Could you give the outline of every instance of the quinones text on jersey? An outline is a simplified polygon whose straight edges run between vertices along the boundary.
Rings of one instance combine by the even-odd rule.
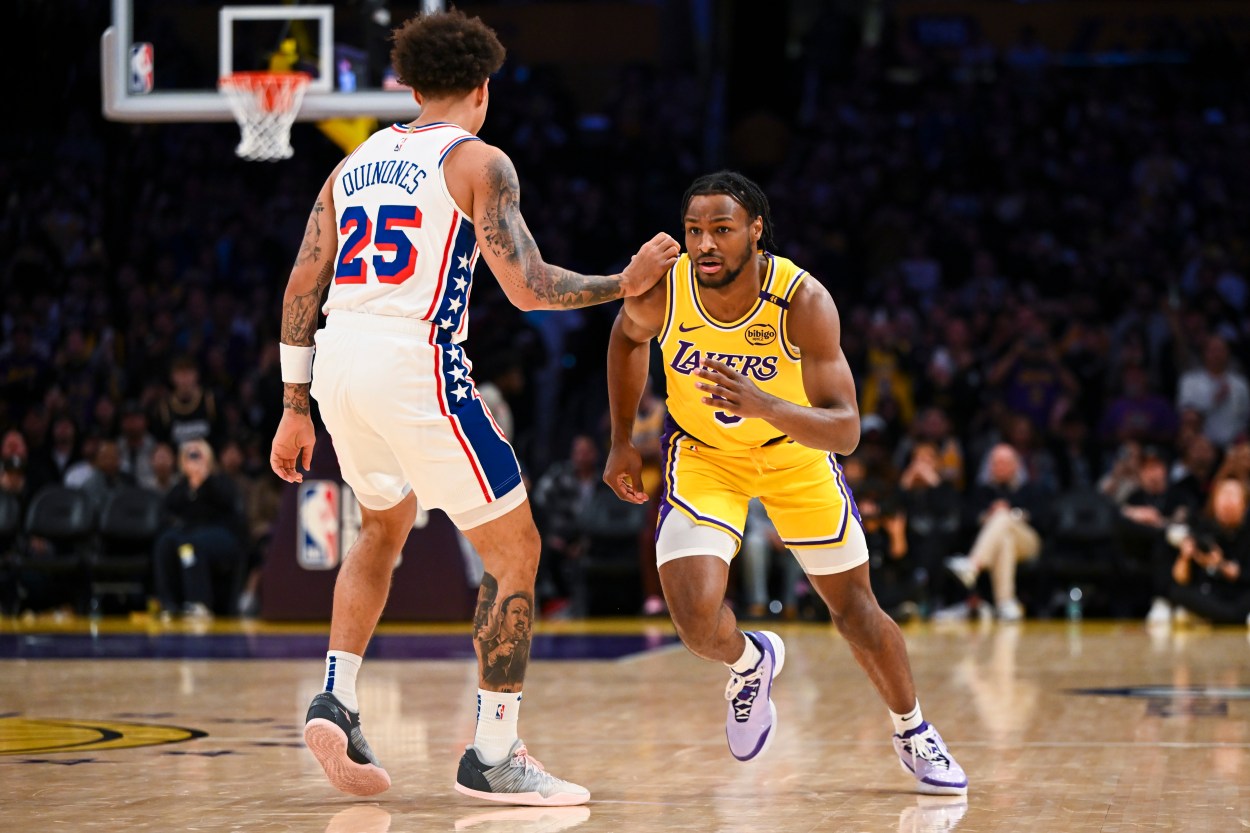
[[[405,160],[387,160],[366,163],[344,171],[340,176],[345,193],[349,196],[362,189],[373,185],[386,184],[394,185],[404,190],[411,195],[416,191],[422,180],[427,179],[427,173],[416,164]]]
[[[694,343],[683,340],[678,340],[678,349],[671,363],[672,368],[678,372],[687,375],[698,369],[704,358],[719,361],[738,371],[759,381],[768,381],[777,375],[778,355],[765,356],[746,354],[722,353],[709,351],[703,352],[694,348]]]

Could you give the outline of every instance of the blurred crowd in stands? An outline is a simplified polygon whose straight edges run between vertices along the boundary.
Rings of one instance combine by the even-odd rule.
[[[794,70],[802,93],[790,108],[761,110],[737,121],[726,161],[758,179],[771,198],[779,249],[828,286],[841,310],[843,347],[858,381],[863,441],[845,464],[871,542],[874,584],[884,606],[898,617],[1112,615],[1244,622],[1250,611],[1250,529],[1246,523],[1250,427],[1250,155],[1250,60],[1230,47],[1195,50],[1187,63],[1100,68],[1063,66],[1028,37],[1001,55],[988,45],[938,57],[894,32],[878,47],[836,57],[812,49]],[[62,129],[10,131],[0,171],[0,293],[0,487],[25,509],[43,486],[69,485],[99,503],[123,485],[165,494],[174,534],[156,546],[157,595],[167,609],[255,610],[257,568],[279,493],[266,454],[282,406],[276,335],[282,289],[312,200],[337,151],[308,125],[296,125],[296,158],[270,167],[238,162],[231,125],[126,126],[101,121],[93,52],[59,73]],[[528,476],[545,543],[540,588],[547,613],[664,612],[643,515],[609,501],[599,480],[605,425],[604,353],[614,309],[518,313],[479,265],[469,345],[479,385],[504,417]],[[581,113],[556,72],[509,66],[494,83],[485,137],[511,154],[520,173],[526,216],[547,260],[591,273],[612,270],[656,230],[678,232],[680,193],[705,168],[703,94],[697,77],[681,68],[628,68],[602,113]],[[804,616],[818,610],[761,512],[752,512],[733,600],[751,615]],[[174,574],[193,528],[206,561],[237,559],[230,598],[208,597]],[[639,444],[655,466],[646,489],[658,490],[659,390],[639,423]],[[10,608],[60,602],[18,596],[13,572],[5,578]],[[69,24],[89,44],[103,22]],[[194,507],[208,493],[221,510]]]

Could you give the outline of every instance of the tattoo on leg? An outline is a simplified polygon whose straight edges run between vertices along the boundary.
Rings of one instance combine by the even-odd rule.
[[[523,682],[530,652],[533,611],[532,593],[520,592],[509,595],[496,607],[495,602],[499,592],[497,580],[488,573],[484,573],[474,623],[474,635],[483,681],[499,687],[503,692],[519,690]]]
[[[484,571],[479,591],[478,602],[474,617],[474,640],[479,640],[485,636],[488,627],[490,610],[498,595],[498,581],[489,573]]]

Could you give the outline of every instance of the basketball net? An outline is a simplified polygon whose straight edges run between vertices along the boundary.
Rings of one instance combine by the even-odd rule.
[[[236,149],[236,154],[241,158],[253,161],[275,161],[289,158],[294,154],[290,141],[290,132],[311,76],[302,72],[238,72],[222,78],[219,83],[219,91],[226,96],[241,130],[241,140]]]

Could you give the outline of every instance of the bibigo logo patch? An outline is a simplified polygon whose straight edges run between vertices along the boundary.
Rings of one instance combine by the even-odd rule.
[[[770,344],[775,341],[777,336],[775,328],[771,325],[767,324],[756,324],[747,328],[745,332],[745,337],[748,343],[755,346],[760,346]]]

